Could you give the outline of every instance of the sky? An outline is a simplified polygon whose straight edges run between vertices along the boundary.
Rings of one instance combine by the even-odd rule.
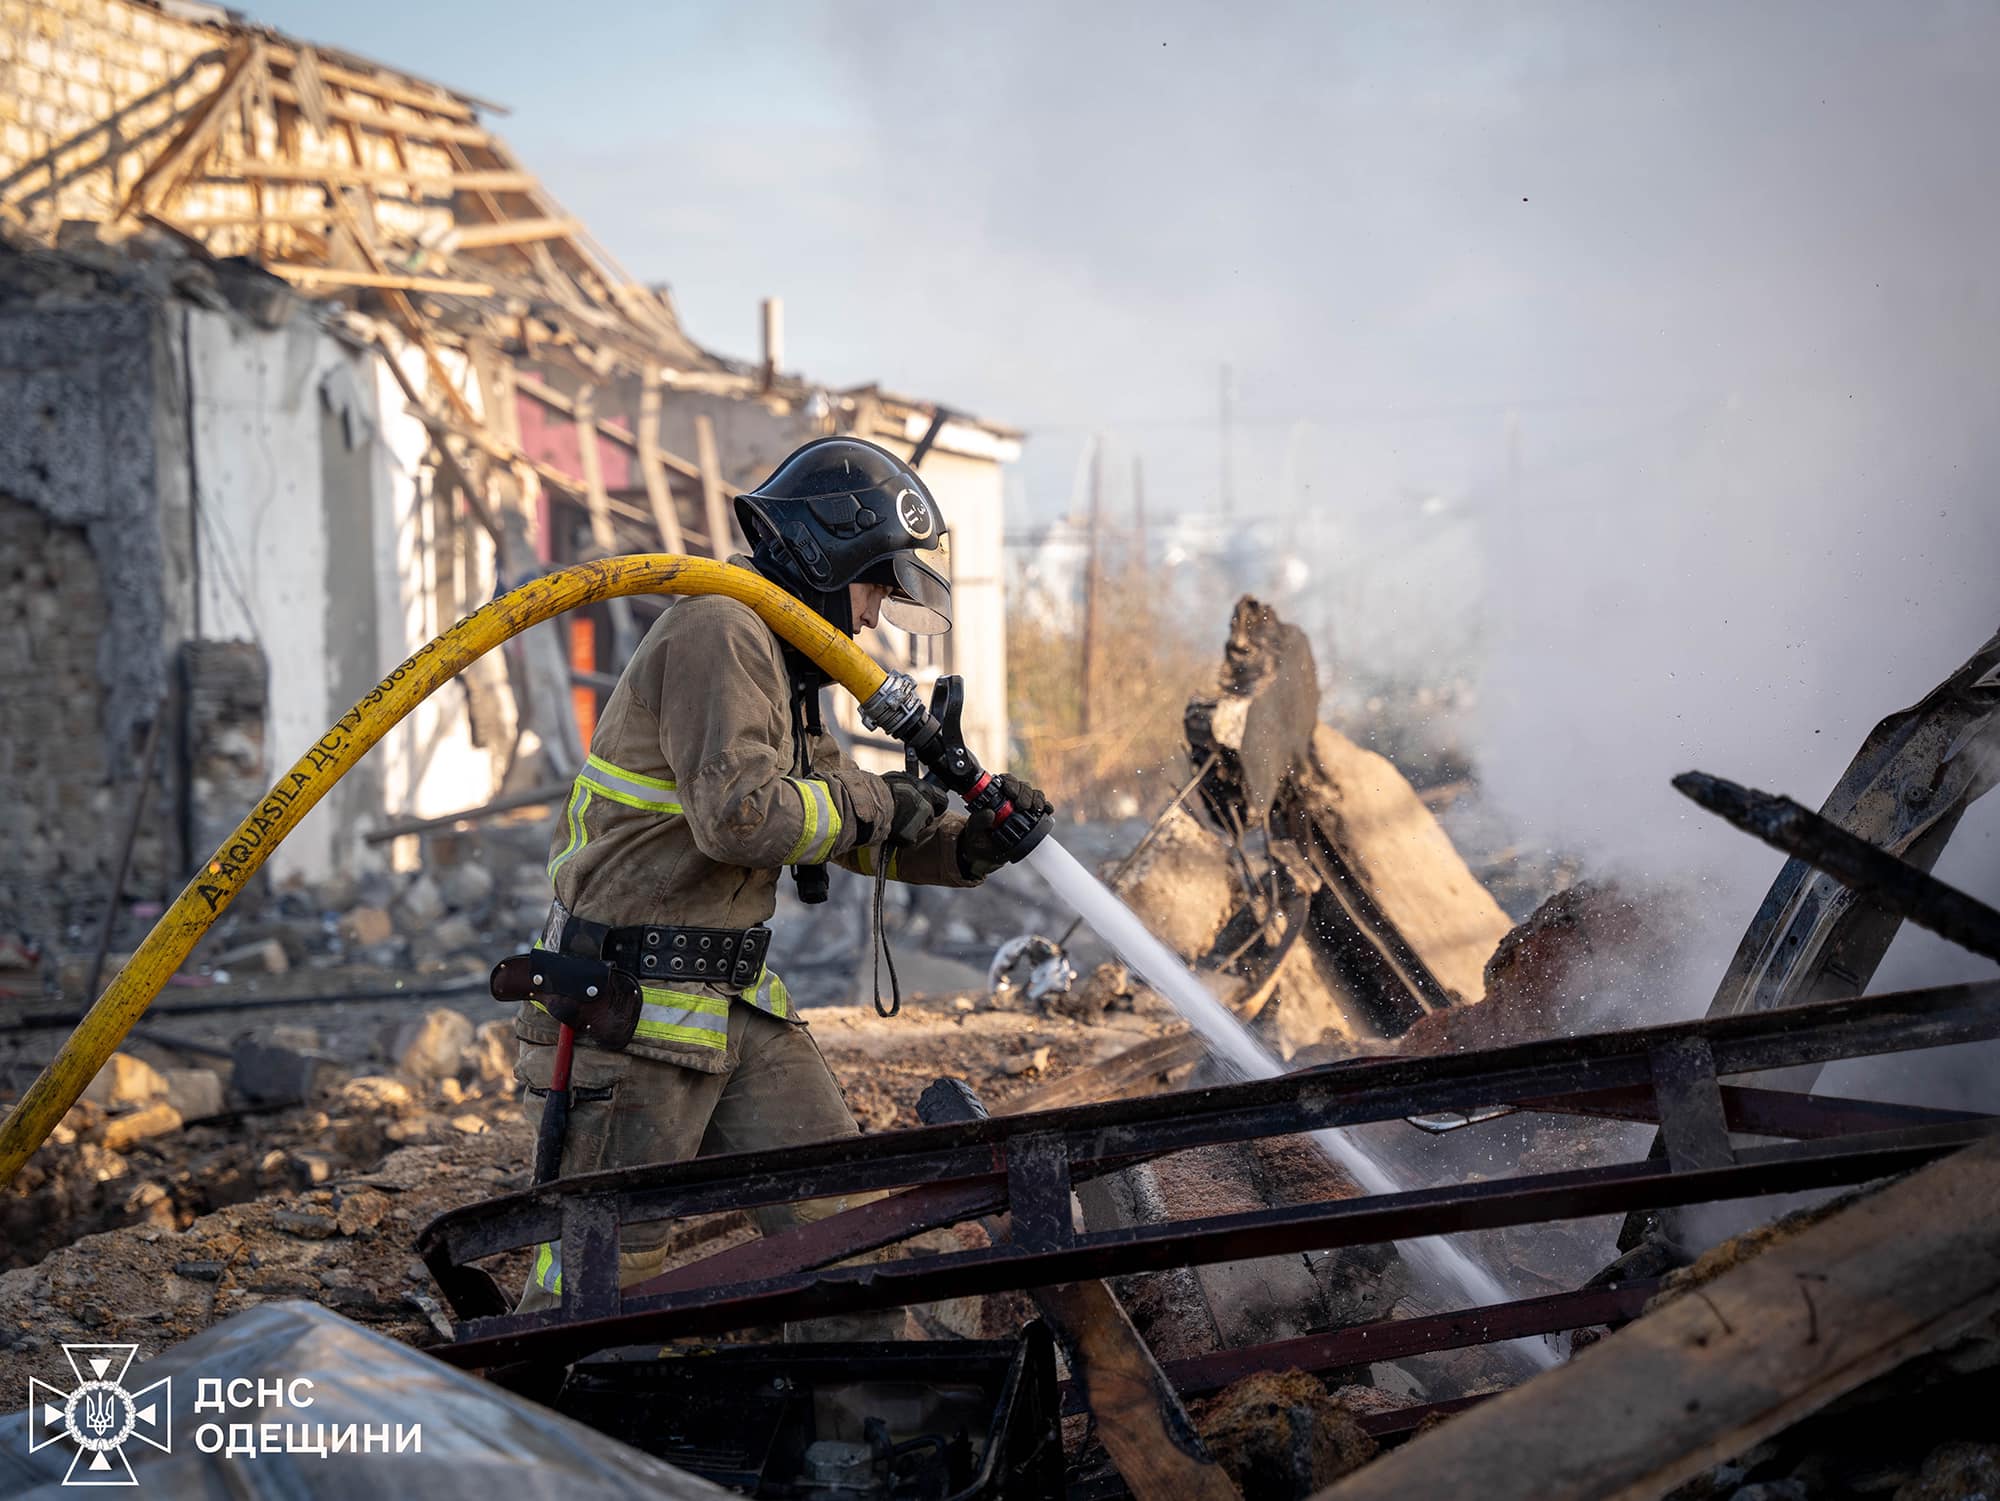
[[[1680,802],[1665,780],[1692,765],[1818,802],[1876,719],[1917,699],[2000,625],[1999,345],[2000,10],[1981,4],[1013,4],[454,4],[264,2],[254,18],[393,63],[510,106],[497,128],[634,275],[669,284],[691,335],[726,354],[755,355],[760,297],[785,298],[787,366],[834,385],[872,381],[1027,429],[1027,452],[1009,480],[1010,527],[1077,508],[1087,442],[1103,443],[1109,507],[1125,515],[1139,458],[1149,518],[1216,512],[1271,539],[1272,589],[1319,628],[1324,670],[1470,671],[1482,777],[1527,829],[1646,879],[1699,867],[1732,935],[1779,862]],[[2000,897],[2000,817],[1981,807],[1958,834],[1943,872]]]

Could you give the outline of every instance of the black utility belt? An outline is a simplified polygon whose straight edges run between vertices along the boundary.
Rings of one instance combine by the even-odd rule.
[[[599,958],[648,982],[702,982],[748,989],[762,976],[772,934],[768,927],[760,925],[742,929],[667,925],[608,926],[577,917],[557,903],[552,905],[545,943],[563,953]]]

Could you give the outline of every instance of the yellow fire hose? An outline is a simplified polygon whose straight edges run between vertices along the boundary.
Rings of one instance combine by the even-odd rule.
[[[724,595],[750,606],[774,631],[812,659],[839,684],[864,702],[882,686],[888,675],[844,634],[796,599],[748,570],[706,559],[664,554],[624,556],[575,566],[541,577],[493,601],[417,651],[336,722],[276,784],[182,891],[0,1126],[0,1187],[8,1183],[52,1131],[204,934],[273,850],[365,753],[427,697],[492,648],[569,609],[610,598],[641,594]]]

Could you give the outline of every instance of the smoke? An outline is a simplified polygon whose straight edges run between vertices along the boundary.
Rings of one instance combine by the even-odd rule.
[[[1091,433],[1142,459],[1151,518],[1204,511],[1264,524],[1306,581],[1285,607],[1316,628],[1326,670],[1477,678],[1469,739],[1487,789],[1533,845],[1575,850],[1626,882],[1670,883],[1694,904],[1689,963],[1668,1009],[1700,1010],[1780,859],[1672,794],[1669,776],[1694,766],[1818,803],[1876,719],[1919,698],[2000,623],[1999,298],[1989,265],[2000,228],[2000,11],[1968,3],[1386,4],[1025,3],[1002,8],[865,0],[764,12],[602,7],[524,55],[506,27],[466,28],[365,0],[342,11],[339,41],[417,68],[444,46],[463,85],[513,102],[508,139],[639,277],[670,282],[693,335],[736,354],[754,351],[757,299],[786,297],[789,364],[829,383],[877,380],[1029,429],[1010,525],[1063,512]],[[1968,815],[1938,873],[2000,900],[2000,798]],[[1990,972],[1923,934],[1905,934],[1877,978],[1886,986]],[[1235,371],[1230,426],[1220,422],[1222,365]]]

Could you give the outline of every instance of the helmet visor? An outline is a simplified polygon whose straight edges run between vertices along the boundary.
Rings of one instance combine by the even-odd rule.
[[[888,622],[912,634],[933,635],[949,632],[952,622],[950,585],[943,576],[920,559],[915,550],[895,553],[889,560],[893,578],[888,598],[883,602],[882,615]]]

